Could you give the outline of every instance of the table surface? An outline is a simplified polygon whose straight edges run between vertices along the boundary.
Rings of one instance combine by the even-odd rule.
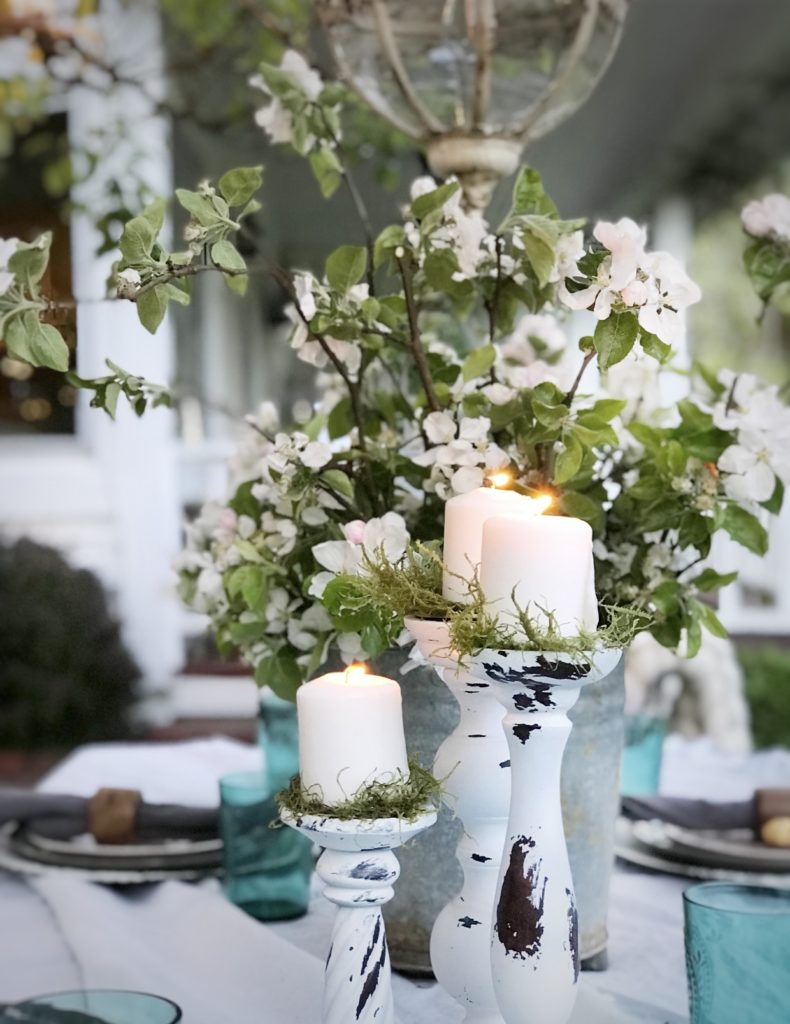
[[[308,916],[271,926],[254,921],[225,900],[216,879],[194,884],[172,882],[115,889],[71,878],[64,871],[29,879],[0,871],[0,1003],[46,992],[80,988],[120,988],[153,992],[171,997],[184,1009],[184,1024],[317,1024],[320,1018],[322,974],[333,912],[316,884]],[[582,974],[573,1024],[676,1024],[687,1020],[681,894],[688,880],[617,867],[613,879],[609,923],[609,970]],[[248,768],[258,754],[252,749],[223,739],[181,745],[168,784],[162,780],[166,751],[103,745],[88,749],[49,776],[42,787],[52,791],[89,792],[99,784],[116,786],[148,772],[150,782],[141,784],[145,798],[203,802],[212,791],[211,773]],[[662,791],[735,800],[751,793],[755,785],[775,785],[790,778],[790,751],[772,751],[746,758],[727,758],[715,752],[707,741],[686,742],[673,738],[667,743]],[[434,983],[394,976],[396,1012],[400,1024],[459,1024],[464,1012]],[[202,765],[194,785],[183,765]]]

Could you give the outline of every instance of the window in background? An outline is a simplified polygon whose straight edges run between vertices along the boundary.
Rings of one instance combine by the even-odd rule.
[[[72,304],[69,226],[64,216],[61,195],[67,150],[65,116],[58,114],[17,139],[13,150],[0,158],[0,237],[17,237],[28,242],[47,230],[53,234],[50,264],[41,289],[56,302],[66,304],[66,308],[53,310],[48,319],[60,329],[71,350],[73,367],[76,344],[76,316]],[[45,434],[69,434],[74,432],[74,389],[64,383],[62,374],[46,369],[35,369],[10,358],[0,338],[0,435],[40,433]]]

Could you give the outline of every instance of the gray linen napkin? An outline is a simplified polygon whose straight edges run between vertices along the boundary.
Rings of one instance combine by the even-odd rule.
[[[714,830],[724,830],[756,827],[757,823],[754,800],[735,802],[719,802],[652,795],[639,796],[625,796],[621,798],[622,811],[625,817],[634,820],[649,820],[658,819],[667,823],[691,829]]]
[[[30,830],[44,837],[54,839],[67,839],[88,832],[88,800],[74,795],[52,794],[10,787],[0,787],[0,825],[13,821],[26,824]],[[148,804],[141,801],[137,808],[134,831],[137,839],[143,841],[155,841],[167,838],[209,839],[218,836],[218,810],[214,808],[196,808],[173,805]]]

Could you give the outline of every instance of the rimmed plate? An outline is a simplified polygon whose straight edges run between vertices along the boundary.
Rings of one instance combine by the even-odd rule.
[[[790,890],[790,873],[775,873],[736,869],[699,863],[688,858],[667,838],[662,822],[633,822],[621,817],[617,823],[615,849],[616,856],[621,860],[632,865],[663,873],[707,880],[730,881],[768,887]]]
[[[194,855],[180,851],[172,852],[159,848],[159,844],[147,844],[144,853],[139,857],[136,852],[126,857],[105,853],[106,847],[95,844],[95,848],[86,852],[44,850],[28,842],[17,825],[11,824],[0,828],[0,867],[19,874],[42,875],[53,872],[62,873],[104,884],[139,884],[170,879],[193,880],[221,873],[221,840],[201,841],[201,849]],[[209,849],[203,848],[206,841],[212,845]]]
[[[705,863],[745,870],[790,872],[790,849],[771,847],[757,841],[751,829],[711,831],[694,830],[670,824],[664,824],[665,835],[677,849]]]

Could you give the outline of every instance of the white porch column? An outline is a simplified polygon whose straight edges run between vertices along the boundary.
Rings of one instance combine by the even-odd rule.
[[[180,610],[170,563],[180,546],[181,505],[177,482],[175,415],[167,409],[155,409],[139,420],[121,397],[115,423],[101,411],[87,408],[90,395],[82,394],[77,411],[77,438],[99,464],[117,534],[117,564],[113,567],[117,611],[128,644],[142,670],[147,693],[167,691],[182,661]],[[88,182],[74,189],[74,199],[88,210],[72,217],[72,254],[75,295],[78,301],[78,373],[83,376],[103,376],[107,357],[126,369],[162,384],[173,379],[175,344],[173,325],[167,318],[153,338],[140,326],[132,303],[104,299],[112,255],[96,258],[99,239],[92,220],[102,210],[101,180],[111,175],[126,177],[130,185],[142,178],[155,195],[172,193],[172,174],[167,123],[152,112],[152,102],[133,87],[115,86],[104,91],[86,88],[73,89],[68,100],[69,135],[74,150],[102,148],[96,133],[114,122],[123,124],[124,141],[102,152],[100,166]],[[162,67],[162,42],[156,5],[102,3],[100,23],[109,61],[121,53],[128,69],[139,55],[149,93],[158,86],[150,71]]]

